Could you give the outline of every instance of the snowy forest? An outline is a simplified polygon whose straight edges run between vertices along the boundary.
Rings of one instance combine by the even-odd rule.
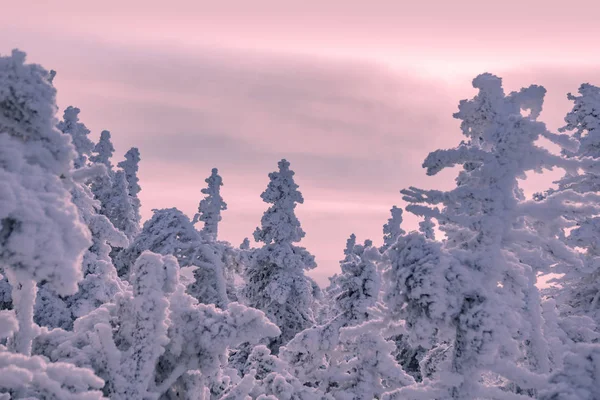
[[[382,246],[349,232],[346,249],[339,249],[341,272],[331,277],[327,288],[320,288],[305,272],[317,267],[313,254],[300,245],[305,233],[294,211],[304,200],[289,160],[275,160],[264,193],[265,211],[253,234],[256,248],[248,240],[234,245],[219,239],[218,228],[227,204],[220,191],[224,181],[216,167],[206,173],[205,187],[199,187],[197,215],[189,216],[174,208],[154,210],[151,219],[141,222],[138,170],[142,154],[134,147],[121,156],[114,154],[110,131],[103,131],[95,144],[75,105],[58,111],[53,71],[26,62],[24,53],[17,50],[0,60],[0,399],[229,400],[385,399],[394,400],[498,399],[600,400],[600,88],[584,82],[576,94],[566,94],[572,105],[559,132],[551,132],[539,118],[546,90],[536,84],[506,94],[501,78],[485,72],[472,81],[476,96],[459,102],[456,114],[464,139],[452,149],[432,149],[422,165],[430,176],[452,167],[457,172],[453,189],[399,188],[405,209],[391,205],[390,219],[382,222]],[[527,198],[520,186],[527,173],[560,169],[564,176],[543,192]],[[420,217],[419,231],[404,231],[402,221],[405,211]],[[550,151],[540,138],[555,144],[561,151]]]

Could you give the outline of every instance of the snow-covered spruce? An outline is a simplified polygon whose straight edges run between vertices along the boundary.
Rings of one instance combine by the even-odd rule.
[[[125,160],[118,163],[117,166],[121,168],[125,176],[125,180],[127,181],[127,193],[129,196],[130,203],[133,210],[133,220],[132,222],[133,228],[131,228],[135,234],[139,233],[141,218],[140,211],[141,203],[138,194],[141,190],[138,177],[139,163],[141,159],[139,150],[135,147],[133,147],[126,152],[125,156]]]
[[[302,204],[304,200],[293,178],[295,173],[289,169],[290,163],[282,159],[278,164],[280,170],[269,174],[270,181],[266,190],[260,196],[267,203],[272,204],[262,217],[261,226],[254,233],[255,241],[264,243],[263,247],[254,251],[250,264],[245,272],[246,285],[242,290],[242,295],[250,306],[264,311],[268,318],[279,326],[282,331],[281,336],[271,341],[268,346],[274,354],[278,353],[279,347],[289,341],[299,332],[311,326],[315,322],[311,307],[313,300],[313,283],[304,275],[304,271],[317,267],[313,257],[306,249],[293,245],[306,236],[294,211],[297,203]]]
[[[293,374],[312,387],[317,387],[326,394],[331,395],[336,399],[355,398],[378,398],[385,392],[414,383],[414,379],[407,375],[393,358],[392,353],[395,347],[393,342],[385,340],[380,326],[370,322],[377,322],[377,318],[370,317],[379,299],[380,276],[375,263],[380,259],[380,252],[367,240],[365,245],[355,245],[356,238],[352,234],[347,244],[345,259],[341,262],[342,272],[336,279],[334,317],[326,323],[305,330],[297,334],[286,346],[281,348],[280,358],[288,363]]]
[[[590,316],[600,327],[600,216],[581,213],[570,218],[575,225],[574,229],[570,230],[564,239],[570,246],[585,250],[582,267],[578,268],[573,264],[555,272],[563,273],[556,283],[560,289],[553,292],[552,296],[557,297],[561,314],[567,316],[571,315]],[[565,155],[571,158],[582,160],[587,157],[592,159],[596,165],[600,159],[600,87],[587,84],[582,84],[579,89],[579,95],[568,94],[568,98],[574,102],[573,108],[565,118],[566,125],[559,130],[573,132],[573,137],[579,144],[577,151],[562,151]],[[598,194],[600,190],[600,171],[594,168],[581,174],[568,174],[558,181],[558,189],[547,192],[553,193],[571,190],[581,194]]]
[[[113,176],[110,194],[102,205],[104,213],[117,229],[124,233],[128,240],[134,240],[140,231],[139,221],[133,201],[135,200],[130,197],[128,191],[128,183],[125,176],[125,172],[121,170],[117,170]]]
[[[128,241],[124,234],[115,228],[107,217],[98,213],[101,204],[94,197],[87,185],[83,183],[71,188],[72,201],[77,207],[83,221],[88,227],[92,235],[92,246],[88,248],[84,255],[83,264],[83,279],[79,284],[79,291],[74,296],[61,296],[51,289],[49,283],[40,283],[37,296],[34,317],[36,324],[53,328],[58,327],[65,329],[72,329],[72,325],[75,319],[86,314],[106,302],[110,301],[116,293],[123,290],[124,284],[118,277],[110,257],[111,247],[127,247]],[[78,122],[77,114],[80,110],[69,106],[65,112],[65,120],[57,125],[65,129],[64,133],[71,135],[74,143],[84,143],[75,147],[78,155],[75,160],[86,160],[93,143],[85,136],[89,131],[82,123]],[[75,174],[82,175],[81,179],[105,172],[104,165],[94,164],[85,168],[87,162],[82,161],[76,169]]]
[[[115,150],[111,140],[110,131],[101,131],[99,142],[95,145],[93,154],[89,159],[92,163],[105,165],[107,173],[96,177],[91,182],[90,188],[101,206],[99,212],[107,217],[115,227],[125,234],[130,242],[138,235],[140,230],[139,200],[136,194],[141,190],[138,184],[137,173],[139,158],[139,152],[135,148],[130,150],[126,155],[126,160],[118,164],[122,169],[114,170],[111,160]]]
[[[33,314],[38,282],[46,281],[54,291],[65,296],[77,292],[77,284],[82,279],[81,263],[84,252],[91,243],[89,231],[82,222],[76,207],[72,202],[69,190],[78,184],[73,178],[72,169],[76,154],[69,137],[56,128],[56,92],[49,80],[49,73],[38,65],[25,64],[25,54],[16,50],[8,57],[0,57],[0,268],[12,285],[11,298],[13,310],[0,312],[0,340],[7,340],[7,346],[0,346],[0,398],[7,399],[45,398],[50,399],[101,399],[101,394],[97,389],[104,383],[90,371],[67,364],[55,364],[42,357],[30,357],[32,342],[38,332],[33,320]]]
[[[81,168],[86,166],[95,146],[93,142],[89,138],[90,131],[83,123],[79,122],[79,117],[80,109],[75,107],[70,106],[65,109],[63,116],[63,120],[59,122],[57,126],[62,132],[71,136],[72,143],[78,155],[77,156],[74,161],[75,168]]]
[[[401,227],[403,219],[402,217],[403,211],[402,209],[395,206],[393,206],[391,210],[391,217],[388,221],[383,227],[383,241],[382,252],[384,251],[396,242],[398,238],[406,233]]]
[[[205,198],[200,201],[198,208],[198,212],[194,217],[192,223],[194,224],[199,221],[205,223],[200,233],[208,240],[217,240],[218,232],[218,225],[222,218],[221,215],[221,211],[227,210],[227,206],[220,194],[220,187],[224,185],[221,177],[218,173],[217,168],[213,168],[209,177],[204,181],[208,184],[207,188],[201,189],[201,193],[205,194]]]
[[[431,216],[426,216],[423,221],[419,222],[419,231],[427,238],[433,240],[435,240],[435,234],[434,229],[435,225],[432,220]]]
[[[541,111],[545,89],[535,85],[505,96],[500,78],[485,73],[475,78],[472,85],[480,91],[473,99],[461,101],[455,117],[461,120],[461,130],[468,140],[454,149],[434,151],[423,162],[430,176],[447,167],[463,165],[455,189],[445,192],[412,188],[403,191],[404,199],[412,204],[406,209],[418,215],[436,218],[448,238],[444,243],[449,259],[423,277],[443,275],[446,280],[451,278],[457,283],[436,295],[445,297],[434,309],[443,319],[436,321],[434,332],[448,333],[454,349],[447,369],[435,383],[400,389],[398,396],[411,396],[416,390],[431,398],[447,398],[507,397],[510,390],[517,399],[523,393],[533,393],[543,385],[543,376],[550,368],[548,345],[544,337],[539,293],[536,284],[536,274],[557,263],[577,262],[577,257],[555,237],[541,235],[530,227],[542,216],[550,225],[559,223],[563,215],[580,208],[570,202],[586,202],[581,196],[557,196],[538,203],[525,201],[516,181],[528,171],[540,171],[544,168],[560,167],[571,170],[577,167],[577,163],[552,154],[535,143],[542,135],[560,144],[569,143],[563,137],[549,133],[544,124],[536,120]],[[409,300],[409,310],[419,322],[415,328],[422,332],[420,320],[427,321],[428,315],[423,309],[433,307],[419,296]],[[425,207],[418,203],[443,205],[444,209]],[[528,116],[521,115],[522,109],[531,110]],[[416,283],[421,287],[429,282],[425,281]],[[425,344],[429,334],[424,332]],[[550,247],[554,252],[545,252]]]

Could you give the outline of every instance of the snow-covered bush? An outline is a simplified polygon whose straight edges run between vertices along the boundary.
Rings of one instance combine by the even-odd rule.
[[[227,284],[225,274],[224,254],[223,250],[217,243],[204,241],[187,216],[175,208],[155,210],[152,218],[145,223],[141,232],[135,239],[132,244],[118,255],[116,263],[120,276],[128,277],[128,269],[143,252],[147,250],[164,255],[174,255],[181,267],[194,267],[194,280],[188,288],[188,292],[203,304],[215,304],[221,308],[225,307],[229,300],[227,294]]]
[[[185,293],[185,287],[179,283],[179,267],[174,256],[163,256],[146,251],[138,259],[133,267],[130,280],[132,284],[131,290],[118,294],[113,301],[102,306],[76,321],[72,333],[57,329],[43,332],[36,341],[35,351],[55,361],[71,362],[78,366],[92,368],[106,383],[103,390],[106,396],[112,399],[172,398],[176,392],[189,391],[189,397],[202,392],[214,382],[226,360],[226,349],[247,341],[255,342],[264,337],[280,334],[278,328],[268,321],[262,312],[232,302],[226,310],[220,310],[211,305],[200,304],[192,297]],[[202,379],[195,379],[198,372]]]

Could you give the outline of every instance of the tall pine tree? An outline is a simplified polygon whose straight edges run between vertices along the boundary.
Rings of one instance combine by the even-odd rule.
[[[295,213],[297,203],[303,204],[304,200],[294,180],[294,173],[290,168],[290,163],[284,159],[279,162],[279,170],[269,174],[270,181],[266,190],[262,193],[261,198],[267,203],[272,204],[264,214],[261,221],[261,227],[256,229],[254,235],[255,241],[264,243],[263,247],[255,251],[250,264],[245,272],[246,284],[242,292],[249,306],[260,309],[275,323],[279,326],[282,332],[280,337],[270,341],[269,346],[272,352],[277,354],[280,346],[292,339],[296,334],[314,323],[313,313],[311,309],[313,288],[312,283],[304,274],[305,271],[317,267],[313,257],[306,249],[293,245],[302,239],[305,234]]]

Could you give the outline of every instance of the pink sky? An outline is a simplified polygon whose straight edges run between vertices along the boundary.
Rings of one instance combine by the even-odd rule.
[[[193,216],[206,178],[212,167],[218,167],[225,182],[223,194],[230,207],[223,215],[220,237],[235,244],[251,234],[267,206],[258,198],[281,157],[290,160],[306,202],[297,209],[307,235],[302,244],[315,254],[320,265],[312,274],[322,285],[337,268],[347,236],[354,231],[360,240],[371,237],[377,244],[392,204],[403,205],[398,191],[406,186],[449,187],[455,178],[451,171],[430,179],[419,166],[429,151],[456,145],[462,138],[452,115],[460,100],[473,95],[470,81],[476,74],[488,71],[503,76],[507,92],[535,82],[549,89],[542,118],[553,129],[558,127],[570,106],[565,94],[585,82],[600,84],[600,53],[598,49],[600,5],[595,1],[569,2],[568,8],[545,1],[418,1],[336,1],[314,2],[286,1],[117,1],[89,2],[63,0],[50,6],[36,1],[13,2],[0,13],[0,54],[17,47],[28,52],[30,61],[58,70],[59,107],[73,105],[82,109],[81,117],[97,138],[102,128],[112,131],[118,161],[130,146],[138,146],[142,154],[141,175],[143,214],[148,218],[151,209],[175,206]],[[529,192],[546,187],[550,177],[535,177],[526,183]],[[407,214],[406,228],[416,227],[416,220]]]

